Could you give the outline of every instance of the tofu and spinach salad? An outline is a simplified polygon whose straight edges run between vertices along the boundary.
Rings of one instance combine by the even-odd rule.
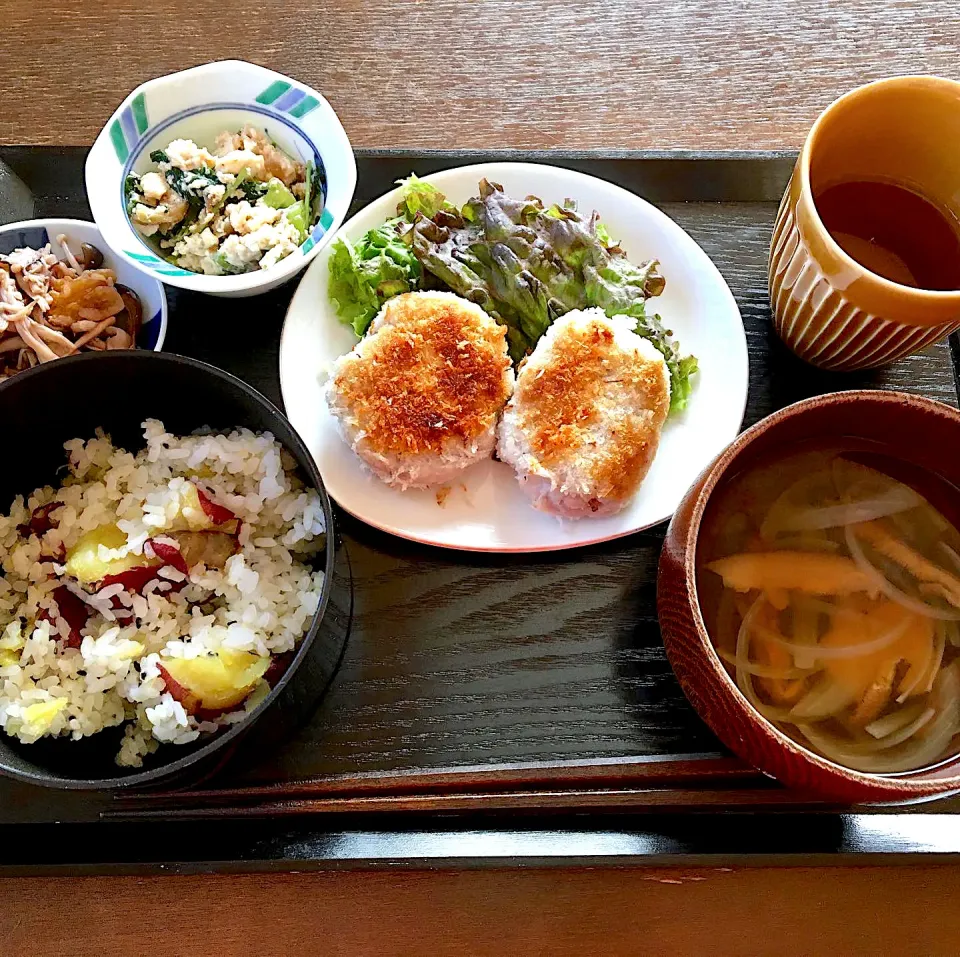
[[[413,175],[399,182],[402,188],[396,215],[354,242],[340,237],[331,247],[329,293],[339,317],[363,337],[387,300],[414,291],[444,290],[475,303],[505,328],[510,355],[516,364],[531,353],[556,319],[575,310],[600,309],[607,317],[626,316],[633,322],[633,332],[650,342],[663,357],[670,375],[670,412],[686,408],[698,366],[695,356],[684,355],[670,330],[648,308],[648,300],[661,294],[666,284],[656,259],[634,265],[606,229],[597,212],[581,217],[573,200],[548,206],[536,196],[511,197],[498,184],[481,180],[478,195],[458,209],[435,187]]]
[[[248,125],[238,132],[224,131],[218,135],[212,152],[189,139],[177,139],[149,154],[153,167],[139,175],[129,175],[124,185],[127,211],[135,228],[152,242],[164,258],[181,268],[208,275],[232,275],[271,267],[297,249],[307,238],[323,210],[323,175],[312,162],[300,163],[282,150],[262,131]]]

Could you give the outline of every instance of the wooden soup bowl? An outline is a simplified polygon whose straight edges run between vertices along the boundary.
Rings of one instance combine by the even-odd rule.
[[[935,482],[938,494],[919,488],[955,524],[958,520],[960,497],[949,486],[960,489],[960,412],[944,404],[909,394],[875,391],[852,391],[815,397],[781,409],[744,432],[709,466],[686,495],[670,523],[658,568],[658,612],[667,656],[689,701],[721,741],[741,758],[790,787],[844,803],[917,801],[960,791],[960,753],[930,769],[894,774],[872,774],[848,769],[819,756],[780,731],[749,704],[715,652],[701,612],[695,567],[701,524],[716,490],[738,473],[782,449],[791,450],[799,441],[833,441],[851,436],[878,444],[877,450],[909,466],[933,473],[945,482]]]

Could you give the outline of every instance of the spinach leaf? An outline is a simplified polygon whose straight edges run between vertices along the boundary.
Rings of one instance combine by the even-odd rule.
[[[126,212],[131,215],[138,200],[134,198],[134,194],[139,190],[139,180],[137,176],[133,175],[128,175],[125,180],[123,189]]]
[[[213,261],[218,265],[225,274],[231,275],[243,273],[247,271],[244,267],[234,265],[228,261],[221,251],[212,257]]]

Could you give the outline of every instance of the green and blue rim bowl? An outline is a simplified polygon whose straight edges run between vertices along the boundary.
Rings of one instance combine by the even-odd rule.
[[[241,60],[218,61],[151,80],[132,90],[110,118],[88,153],[85,172],[87,195],[95,221],[109,247],[133,267],[168,285],[229,297],[256,295],[281,284],[303,269],[334,235],[348,212],[356,184],[356,165],[351,145],[335,111],[319,92],[279,73]],[[153,244],[134,229],[126,212],[123,187],[127,175],[151,169],[150,152],[185,137],[210,148],[223,130],[237,130],[249,123],[266,132],[285,152],[302,162],[314,162],[325,194],[320,219],[299,249],[268,269],[230,276],[208,276],[187,271],[161,257]]]

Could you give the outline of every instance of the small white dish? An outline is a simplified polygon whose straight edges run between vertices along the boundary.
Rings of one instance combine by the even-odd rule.
[[[75,253],[83,242],[100,249],[104,259],[104,265],[115,272],[118,283],[127,286],[137,294],[143,307],[143,324],[138,337],[137,347],[158,352],[162,350],[167,331],[168,309],[164,287],[158,280],[144,274],[112,251],[94,223],[71,219],[43,218],[0,225],[0,254],[7,254],[18,248],[40,248],[50,241],[54,254],[63,255],[56,236],[63,234]]]
[[[284,75],[240,60],[211,63],[147,81],[129,94],[98,135],[88,155],[85,170],[86,188],[93,216],[111,248],[134,267],[170,285],[228,297],[250,296],[264,292],[288,280],[318,254],[342,223],[351,203],[356,183],[356,166],[352,148],[336,113],[321,94]],[[151,168],[150,151],[164,147],[177,138],[191,138],[201,146],[211,147],[220,131],[239,129],[247,123],[266,131],[285,152],[304,163],[312,160],[326,175],[325,200],[320,220],[301,247],[270,268],[232,276],[208,276],[187,271],[159,257],[156,248],[133,227],[125,209],[123,185],[128,173],[142,173]]]
[[[403,491],[388,487],[366,470],[341,437],[321,393],[331,363],[356,344],[352,329],[340,322],[327,295],[329,248],[319,256],[304,276],[290,306],[281,339],[280,378],[287,415],[314,455],[329,494],[346,510],[367,523],[404,538],[449,548],[498,552],[530,552],[568,548],[614,539],[669,519],[695,477],[737,436],[744,412],[748,382],[747,352],[743,325],[736,302],[717,268],[689,235],[658,209],[626,190],[582,173],[538,164],[494,163],[453,169],[425,177],[458,206],[476,194],[482,177],[501,184],[511,195],[535,194],[547,204],[575,198],[582,215],[596,209],[613,237],[619,241],[633,262],[659,258],[667,286],[663,294],[648,304],[674,332],[684,352],[696,354],[701,366],[687,410],[668,419],[655,462],[634,500],[618,515],[597,519],[562,520],[534,509],[507,465],[491,460],[466,469],[444,497],[436,489]],[[364,208],[343,227],[342,234],[354,241],[396,213],[397,189]]]

